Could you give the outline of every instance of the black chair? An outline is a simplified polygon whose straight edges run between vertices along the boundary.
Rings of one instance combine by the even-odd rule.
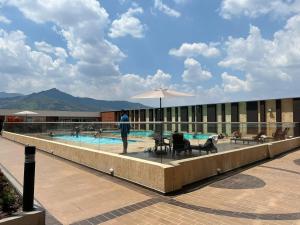
[[[156,151],[160,148],[164,149],[166,151],[171,149],[171,141],[167,138],[162,136],[161,134],[157,133],[153,136],[153,138],[155,142],[154,152],[155,151]]]
[[[172,142],[173,150],[173,154],[182,152],[182,151],[186,152],[187,150],[190,151],[191,151],[190,142],[188,140],[184,139],[184,137],[183,133],[174,133],[172,136]]]

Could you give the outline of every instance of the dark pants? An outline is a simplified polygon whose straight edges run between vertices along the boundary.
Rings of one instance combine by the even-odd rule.
[[[127,136],[128,138],[127,134],[121,134],[123,145],[123,154],[126,154],[127,152],[128,143],[128,139]]]
[[[3,121],[0,121],[0,135],[3,127]]]

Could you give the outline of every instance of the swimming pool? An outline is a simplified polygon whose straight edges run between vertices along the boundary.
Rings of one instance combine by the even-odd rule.
[[[62,140],[66,141],[79,142],[89,144],[121,144],[122,142],[123,141],[119,138],[109,138],[105,137],[97,138],[91,136],[81,135],[77,136],[79,137],[68,135],[57,135],[52,138],[54,139]],[[129,143],[136,142],[138,142],[134,140],[128,140]]]
[[[194,139],[201,140],[205,140],[212,134],[198,134],[184,133],[184,138],[189,139],[187,140]],[[130,136],[143,137],[152,137],[154,133],[154,131],[130,131],[129,137]],[[164,135],[169,136],[173,135],[171,131],[166,131],[165,130]],[[110,132],[115,135],[120,135],[120,133],[119,131]]]

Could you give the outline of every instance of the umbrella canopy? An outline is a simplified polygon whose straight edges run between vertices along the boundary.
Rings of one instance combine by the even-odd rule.
[[[34,115],[38,114],[38,113],[31,111],[21,111],[13,114],[18,115]]]
[[[138,95],[132,97],[130,98],[139,99],[152,99],[159,98],[160,102],[160,108],[159,119],[162,123],[163,119],[162,116],[162,112],[161,99],[163,98],[182,97],[190,97],[194,96],[194,95],[186,93],[180,92],[175,91],[161,88],[150,91],[148,91]],[[160,126],[160,140],[163,140],[163,127],[161,123]],[[162,152],[162,144],[160,144],[160,149]],[[162,155],[161,157],[161,163],[162,161]]]
[[[162,98],[179,97],[190,97],[195,96],[187,93],[179,92],[171,90],[165,89],[159,88],[161,89],[156,89],[152,91],[145,92],[141,94],[132,97],[130,98],[139,99],[145,99],[158,98]]]

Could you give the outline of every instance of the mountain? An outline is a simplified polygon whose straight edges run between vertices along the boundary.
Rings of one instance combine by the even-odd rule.
[[[22,94],[16,93],[12,93],[0,92],[0,98],[8,98],[13,97],[22,96]]]
[[[0,108],[5,109],[44,110],[74,111],[105,111],[125,109],[142,108],[149,108],[146,106],[138,103],[134,103],[126,101],[114,101],[98,100],[90,98],[75,97],[69,94],[63,92],[57,89],[53,88],[42,92],[34,93],[28,95],[0,98]]]

